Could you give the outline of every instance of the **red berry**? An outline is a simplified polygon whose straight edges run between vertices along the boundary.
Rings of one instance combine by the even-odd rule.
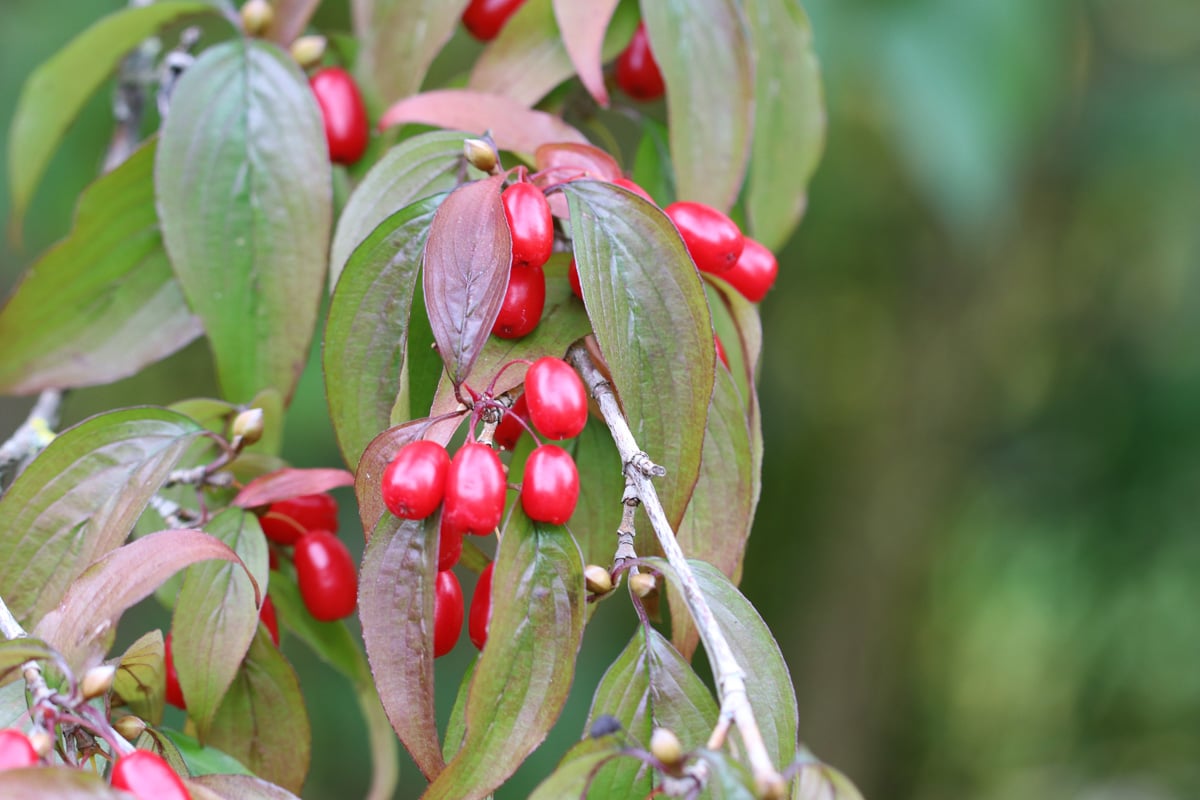
[[[112,769],[111,782],[113,788],[128,792],[140,800],[190,800],[190,794],[176,772],[158,754],[145,750],[137,750],[126,755],[119,756]]]
[[[442,502],[445,491],[446,476],[450,462],[449,455],[441,444],[427,440],[417,440],[403,446],[385,469],[382,480],[382,497],[389,511],[396,516],[405,519],[422,519],[432,514]]]
[[[545,444],[534,449],[526,461],[521,493],[522,507],[530,518],[537,521],[558,525],[566,523],[574,511],[579,493],[579,475],[572,456],[557,445]]]
[[[474,38],[486,42],[495,38],[509,18],[523,4],[524,0],[471,0],[462,16],[463,24]]]
[[[576,261],[573,257],[568,268],[568,279],[572,293],[581,300],[583,299],[581,284]]]
[[[444,516],[439,527],[438,546],[438,571],[444,571],[450,569],[457,564],[461,557],[463,548],[463,532],[447,527]]]
[[[587,395],[582,382],[573,369],[563,360],[550,357],[541,357],[531,365],[525,376],[525,393],[531,421],[536,429],[548,438],[558,440],[574,437],[580,433],[586,424],[588,413]]]
[[[271,540],[283,545],[292,545],[309,530],[316,529],[338,531],[338,507],[336,501],[330,495],[321,493],[299,496],[271,504],[264,515],[260,518],[260,525],[265,535]]]
[[[347,71],[336,67],[328,67],[319,70],[310,77],[310,86],[321,109],[331,162],[348,165],[357,162],[366,150],[369,137],[369,126],[365,104],[353,78]]]
[[[304,603],[314,618],[323,621],[333,621],[347,616],[353,612],[356,606],[357,576],[354,562],[345,545],[329,531],[312,530],[297,542],[294,557],[298,586]]]
[[[270,597],[265,597],[259,615],[260,621],[265,625],[276,647],[280,645],[280,638],[277,614],[275,607]]]
[[[730,366],[725,350],[721,341],[718,336],[714,333],[714,341],[717,355],[722,364],[729,370]]]
[[[471,641],[478,649],[482,650],[485,644],[492,611],[491,590],[494,562],[487,565],[481,573],[473,594],[468,619],[468,634]]]
[[[498,456],[490,447],[479,443],[467,443],[460,448],[451,461],[447,479],[444,515],[446,526],[459,532],[482,536],[490,534],[498,525],[503,514],[506,486],[505,472]]]
[[[706,204],[686,201],[673,203],[664,209],[678,229],[693,260],[700,271],[716,274],[722,274],[733,268],[744,249],[744,237],[737,225],[728,216]]]
[[[653,199],[645,189],[630,179],[622,177],[613,181],[612,183],[638,195],[649,202],[654,203]]]
[[[545,274],[541,266],[514,267],[511,270],[509,280],[503,301],[492,330],[493,334],[500,338],[509,339],[520,338],[532,332],[541,320],[545,302],[546,292]]]
[[[650,43],[644,24],[640,23],[626,49],[619,55],[616,65],[616,82],[625,93],[637,100],[650,101],[661,97],[665,91],[665,85],[659,68],[651,50]]]
[[[438,573],[435,586],[434,609],[434,658],[441,657],[452,650],[458,639],[461,631],[464,613],[464,605],[462,589],[456,576],[452,571],[446,570]]]
[[[514,269],[531,266],[543,266],[549,259],[553,250],[554,230],[553,219],[549,203],[541,189],[528,182],[518,182],[504,190],[501,197],[511,237],[512,249],[512,265]]]
[[[165,699],[167,703],[181,709],[186,709],[186,705],[173,661],[172,648],[172,634],[168,634],[164,641],[164,658],[166,678],[166,686]]]
[[[6,770],[34,766],[39,762],[39,757],[28,737],[19,730],[11,728],[0,730],[0,770]]]
[[[775,282],[778,271],[777,259],[770,250],[758,242],[747,237],[743,251],[733,267],[720,276],[752,302],[760,302]]]
[[[513,450],[525,430],[520,420],[524,420],[528,425],[529,421],[527,404],[524,394],[521,394],[505,413],[494,431],[493,440],[501,449]]]

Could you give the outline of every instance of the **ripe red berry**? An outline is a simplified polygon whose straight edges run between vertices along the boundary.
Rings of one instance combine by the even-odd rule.
[[[39,757],[28,737],[20,730],[10,728],[0,730],[0,770],[6,770],[33,766],[38,763]]]
[[[700,271],[716,274],[723,274],[734,267],[744,248],[744,237],[737,225],[726,215],[714,208],[702,203],[684,201],[670,204],[664,210],[678,229],[693,260]]]
[[[434,658],[441,657],[452,650],[458,639],[462,627],[464,612],[464,603],[462,590],[456,575],[451,571],[447,570],[438,572],[435,586],[434,609]]]
[[[316,530],[309,532],[297,542],[294,555],[298,586],[305,605],[315,619],[323,621],[333,621],[347,616],[353,612],[356,606],[357,576],[354,562],[347,548],[338,538],[328,531]]]
[[[651,203],[655,202],[646,190],[638,184],[627,178],[622,177],[613,181],[613,184],[621,187],[641,197]]]
[[[503,301],[492,330],[493,335],[506,339],[513,339],[522,337],[532,332],[541,320],[545,302],[546,292],[545,274],[541,266],[515,267],[511,269],[509,280]]]
[[[528,425],[529,421],[527,404],[524,394],[521,394],[505,413],[494,431],[493,440],[497,446],[507,450],[513,450],[525,430],[520,420],[524,420]]]
[[[576,261],[573,257],[568,268],[568,278],[570,287],[573,294],[581,300],[583,299],[581,284]]]
[[[747,237],[743,251],[733,267],[720,276],[752,302],[759,303],[774,284],[778,272],[777,259],[770,250],[758,242]]]
[[[729,370],[730,366],[726,352],[718,335],[714,334],[714,340],[716,352],[717,355],[722,364]]]
[[[487,565],[481,573],[473,594],[468,619],[468,634],[471,641],[478,649],[482,650],[486,641],[492,611],[491,594],[492,578],[494,562]]]
[[[172,634],[168,633],[164,641],[164,660],[166,679],[166,685],[165,698],[166,702],[178,708],[186,710],[186,705],[179,681],[177,671],[173,663],[172,644]]]
[[[488,42],[495,38],[509,18],[523,4],[524,0],[471,0],[462,16],[463,24],[471,35],[478,40]]]
[[[280,645],[280,638],[277,613],[271,598],[268,596],[264,598],[263,604],[260,610],[259,619],[266,627],[276,647]]]
[[[650,43],[644,24],[640,23],[626,49],[619,55],[616,65],[616,83],[627,94],[637,100],[650,101],[661,97],[665,91],[665,85],[659,68],[651,50]]]
[[[574,511],[579,493],[579,475],[572,456],[557,445],[545,444],[533,449],[526,462],[520,497],[523,509],[530,518],[537,521],[558,525],[566,523]]]
[[[503,191],[501,197],[511,237],[512,249],[512,265],[514,269],[532,266],[543,266],[549,259],[553,250],[554,230],[553,219],[549,203],[541,189],[528,182],[518,182]]]
[[[310,86],[321,109],[331,162],[348,165],[358,161],[366,150],[369,137],[369,126],[365,104],[353,77],[342,68],[328,67],[319,70],[310,77]]]
[[[444,516],[439,526],[438,547],[438,571],[444,571],[450,569],[457,564],[461,557],[463,549],[463,532],[447,527]]]
[[[426,440],[417,440],[404,445],[385,469],[382,478],[382,497],[389,511],[396,516],[405,519],[422,519],[433,513],[441,503],[444,497],[446,477],[450,461],[446,449],[437,442]]]
[[[176,772],[158,754],[145,750],[136,750],[133,752],[119,757],[113,767],[111,775],[111,783],[113,787],[130,793],[140,800],[190,800],[190,794]]]
[[[337,503],[330,495],[321,493],[299,496],[271,504],[264,515],[260,518],[260,525],[265,535],[271,540],[283,545],[292,545],[309,530],[316,529],[334,531],[338,530]]]
[[[446,526],[459,532],[482,536],[490,534],[498,525],[503,514],[506,486],[505,472],[498,456],[490,447],[479,443],[467,443],[460,448],[452,459],[447,479],[444,515]]]
[[[574,437],[580,433],[586,424],[588,413],[587,395],[582,382],[573,369],[563,360],[550,357],[541,357],[531,365],[525,376],[525,393],[531,421],[536,429],[546,437],[558,440]]]

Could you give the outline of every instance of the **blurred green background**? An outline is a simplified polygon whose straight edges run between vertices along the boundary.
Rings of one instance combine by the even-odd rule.
[[[1159,800],[1200,796],[1200,353],[1200,2],[1187,0],[808,0],[825,75],[830,124],[826,157],[811,188],[808,216],[782,257],[778,286],[762,306],[766,337],[762,384],[765,436],[764,492],[742,586],[778,635],[794,674],[805,743],[854,779],[869,798]],[[285,651],[297,662],[313,712],[316,756],[306,798],[358,796],[367,782],[365,747],[351,693],[341,680],[291,643]],[[35,198],[23,251],[0,250],[0,287],[7,291],[25,264],[66,230],[75,195],[96,171],[106,139],[108,97],[100,97],[74,129]],[[117,1],[0,0],[0,138],[4,140],[20,84],[33,67]],[[576,689],[556,734],[502,797],[522,797],[579,733],[595,681],[630,633],[629,615],[611,602],[588,630]],[[206,352],[198,346],[135,379],[70,395],[68,419],[120,405],[169,401],[212,391]],[[287,456],[300,466],[337,464],[317,370],[310,367],[288,420]],[[0,403],[3,431],[16,426],[28,401]],[[423,783],[406,760],[401,797],[417,797]],[[470,653],[462,646],[438,671],[457,676]],[[446,714],[455,681],[444,680],[439,701]],[[346,539],[358,541],[352,515],[345,514]]]

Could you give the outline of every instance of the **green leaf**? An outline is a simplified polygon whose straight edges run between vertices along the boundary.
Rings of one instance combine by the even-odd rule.
[[[56,651],[46,643],[38,639],[23,637],[0,641],[0,684],[19,672],[19,668],[27,662],[32,660],[47,661],[55,661]]]
[[[596,739],[586,739],[573,746],[562,759],[552,774],[536,787],[529,800],[561,800],[565,798],[583,798],[585,791],[589,790],[591,777],[606,762],[613,764],[622,750],[618,736],[606,736]],[[597,795],[597,797],[630,797],[630,795]],[[637,768],[642,762],[632,762]]]
[[[699,474],[704,424],[713,387],[715,356],[710,315],[700,279],[675,227],[661,211],[635,195],[605,183],[579,179],[563,187],[570,205],[574,252],[585,300],[601,352],[613,376],[614,386],[638,444],[656,463],[666,466],[668,473],[658,484],[659,495],[670,522],[677,528]]]
[[[113,788],[97,773],[65,766],[39,766],[0,771],[0,797],[15,798],[53,798],[57,800],[128,800],[130,795]]]
[[[803,214],[807,203],[807,186],[819,162],[824,145],[826,118],[819,66],[813,46],[811,26],[799,0],[742,0],[749,27],[751,46],[756,59],[754,97],[754,138],[745,200],[750,233],[769,249],[776,250],[784,245]]]
[[[27,718],[29,711],[29,706],[26,695],[26,686],[23,680],[15,680],[0,687],[0,725],[4,728],[15,727],[23,720]]]
[[[584,623],[584,594],[583,565],[577,544],[564,529],[531,522],[521,511],[515,509],[501,539],[494,570],[493,585],[507,588],[495,594],[487,642],[480,655],[465,707],[466,733],[462,747],[425,793],[426,800],[473,800],[483,797],[505,781],[544,738],[567,700]]]
[[[193,737],[181,732],[161,727],[160,732],[172,742],[182,756],[190,774],[196,776],[211,774],[251,774],[247,767],[231,755],[213,747],[203,745]]]
[[[737,0],[642,0],[641,9],[653,52],[665,82],[671,153],[680,199],[703,202],[728,212],[738,195],[749,159],[754,118],[754,69],[749,37]]]
[[[203,332],[198,320],[189,311],[162,247],[154,201],[153,171],[155,147],[152,142],[85,190],[78,205],[72,232],[29,270],[0,313],[0,340],[5,341],[5,357],[0,363],[0,392],[18,394],[111,382],[127,376],[183,347]]]
[[[94,560],[122,544],[152,496],[202,428],[187,417],[162,409],[146,407],[111,412],[93,417],[59,434],[14,482],[0,501],[0,594],[18,620],[27,627],[57,605],[68,585]]]
[[[226,508],[204,526],[208,533],[228,545],[241,558],[241,564],[222,562],[203,563],[188,569],[174,607],[172,622],[172,651],[189,718],[195,723],[200,739],[205,739],[223,696],[234,679],[258,628],[259,607],[256,603],[255,584],[265,588],[268,580],[268,560],[266,540],[255,516],[238,508]]]
[[[431,64],[456,30],[467,0],[357,0],[351,4],[355,32],[361,41],[357,71],[385,103],[413,94],[419,89]]]
[[[160,28],[185,16],[217,13],[212,3],[160,0],[152,5],[126,8],[101,19],[75,38],[31,75],[23,86],[10,130],[8,151],[13,229],[18,230],[33,193],[47,165],[65,133],[90,98],[102,85],[127,53]]]
[[[676,649],[659,633],[651,627],[643,626],[605,673],[596,690],[585,729],[589,729],[597,716],[607,714],[617,718],[635,742],[647,747],[654,727],[665,727],[677,735],[686,752],[703,745],[717,722],[718,708],[708,689]],[[655,773],[639,760],[621,759],[609,763],[596,774],[593,785],[598,797],[642,797],[654,790]]]
[[[671,161],[667,127],[656,120],[646,118],[642,127],[642,136],[635,153],[631,176],[633,180],[655,198],[661,208],[675,201],[677,194]]]
[[[338,219],[331,249],[330,264],[330,288],[335,287],[342,271],[352,255],[381,223],[421,199],[450,191],[458,184],[457,176],[463,165],[463,142],[467,134],[457,132],[435,131],[417,135],[391,148],[366,174],[350,196]]]
[[[622,501],[625,485],[620,456],[608,430],[601,421],[592,418],[578,437],[565,445],[574,459],[580,475],[587,478],[580,481],[580,491],[575,510],[567,525],[580,545],[586,564],[607,564],[612,561],[615,544],[614,534],[621,522],[623,507]]]
[[[237,554],[214,536],[194,530],[167,530],[145,536],[105,554],[98,559],[71,584],[55,609],[42,618],[33,632],[59,649],[68,663],[75,668],[92,663],[106,652],[111,645],[120,618],[125,611],[151,594],[165,580],[181,569],[199,561],[217,559],[235,562],[242,569]]]
[[[273,643],[268,632],[260,628],[238,673],[218,711],[206,743],[231,755],[258,776],[294,792],[300,791],[309,767],[311,752],[311,728],[295,672]]]
[[[451,760],[459,750],[464,738],[466,727],[465,719],[466,703],[469,693],[470,686],[478,661],[477,656],[468,667],[462,678],[459,687],[447,726],[442,748],[444,760]]]
[[[155,629],[146,633],[129,646],[117,661],[118,668],[114,676],[113,689],[116,698],[129,707],[132,713],[146,720],[158,720],[162,717],[166,676],[164,659],[165,651],[162,631]]]
[[[359,579],[359,611],[366,650],[379,697],[390,723],[424,775],[431,780],[444,766],[438,737],[433,688],[434,681],[432,643],[433,603],[440,514],[425,520],[401,521],[388,514],[379,521],[368,542]]]
[[[159,213],[166,247],[188,302],[204,323],[215,358],[218,379],[225,399],[243,403],[265,388],[275,388],[288,398],[305,364],[323,290],[332,212],[331,173],[321,115],[302,72],[288,54],[267,42],[239,39],[206,50],[179,80],[162,134],[156,168]]]
[[[840,771],[814,760],[802,766],[796,780],[792,796],[793,800],[863,800],[862,794]]]
[[[427,236],[434,214],[445,196],[438,195],[405,207],[383,221],[353,253],[334,292],[326,325],[323,354],[326,394],[339,446],[346,464],[355,467],[367,445],[382,430],[389,427],[393,407],[397,401],[405,359],[414,292],[417,285]]]
[[[136,739],[133,743],[135,748],[152,751],[161,757],[182,778],[191,774],[183,755],[175,744],[166,734],[152,726],[147,726]]]
[[[755,800],[758,796],[754,789],[753,780],[745,767],[725,752],[700,749],[695,752],[698,759],[708,762],[709,775],[706,787],[709,796],[714,800]]]

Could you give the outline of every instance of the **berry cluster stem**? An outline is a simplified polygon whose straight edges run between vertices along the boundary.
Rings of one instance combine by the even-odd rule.
[[[665,470],[651,461],[647,454],[640,449],[621,410],[611,385],[592,359],[585,346],[576,343],[567,353],[567,360],[576,369],[598,406],[620,454],[627,479],[631,481],[645,510],[668,562],[676,574],[682,595],[708,653],[721,701],[718,731],[732,721],[739,729],[759,794],[764,797],[782,797],[787,785],[770,757],[746,691],[746,672],[737,661],[704,596],[666,516],[651,479],[665,474]]]

